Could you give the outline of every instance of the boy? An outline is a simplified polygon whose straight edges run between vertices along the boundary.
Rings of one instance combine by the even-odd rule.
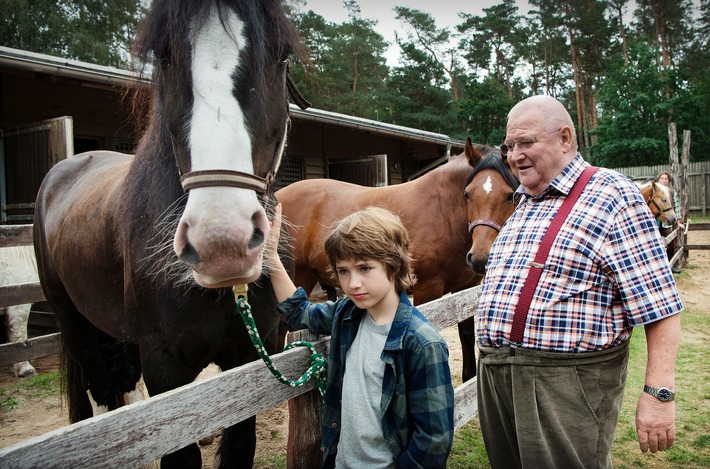
[[[453,389],[448,362],[448,347],[428,321],[408,300],[406,292],[414,284],[407,232],[397,216],[383,208],[370,207],[346,217],[331,228],[325,242],[325,250],[337,281],[347,297],[336,301],[316,304],[308,302],[306,292],[293,284],[276,253],[281,220],[281,208],[279,204],[268,244],[269,258],[273,259],[270,274],[280,311],[293,328],[307,328],[315,333],[331,335],[327,385],[324,403],[322,430],[324,467],[353,468],[445,468],[453,438]]]

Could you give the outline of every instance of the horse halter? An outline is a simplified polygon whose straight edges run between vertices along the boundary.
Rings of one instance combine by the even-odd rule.
[[[290,118],[288,117],[281,143],[275,155],[272,166],[264,178],[250,173],[225,169],[204,170],[187,172],[180,177],[181,184],[185,192],[197,187],[233,187],[253,190],[260,194],[266,194],[274,180],[285,148],[286,138],[291,126]],[[298,89],[289,72],[289,66],[287,63],[286,72],[286,87],[295,104],[303,111],[312,105],[301,93]]]
[[[494,229],[500,233],[502,226],[493,221],[488,219],[477,219],[470,223],[468,227],[469,232],[471,235],[476,226],[482,225],[490,227]]]
[[[281,143],[276,153],[272,167],[268,172],[265,178],[249,173],[238,171],[223,169],[193,171],[183,174],[180,179],[184,191],[187,192],[193,188],[204,187],[234,187],[252,190],[260,194],[266,194],[274,180],[285,148],[286,137],[290,126],[290,119],[287,119],[287,123]]]

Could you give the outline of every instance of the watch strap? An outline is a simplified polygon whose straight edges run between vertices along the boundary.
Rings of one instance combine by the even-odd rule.
[[[651,387],[647,385],[644,385],[643,391],[651,395],[664,402],[673,401],[675,397],[675,393],[669,389],[664,387],[658,388]]]

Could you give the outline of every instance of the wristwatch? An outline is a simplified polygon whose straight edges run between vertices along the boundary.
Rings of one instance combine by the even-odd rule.
[[[644,385],[643,391],[655,397],[661,401],[666,402],[673,401],[675,397],[675,393],[669,389],[664,387],[658,388],[649,387],[648,385]]]

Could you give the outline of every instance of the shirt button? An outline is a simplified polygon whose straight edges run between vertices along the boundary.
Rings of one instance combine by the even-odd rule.
[[[337,422],[336,424],[335,422],[331,424],[331,428],[336,429],[337,427]]]

